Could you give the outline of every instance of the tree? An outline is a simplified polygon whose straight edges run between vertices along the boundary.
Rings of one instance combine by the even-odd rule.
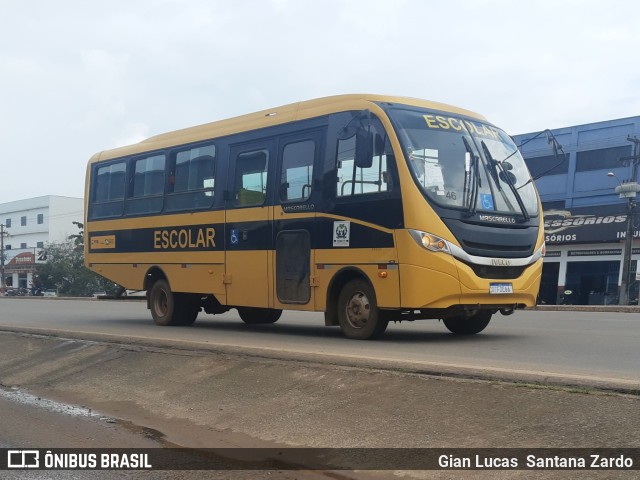
[[[84,224],[80,222],[75,221],[71,222],[78,227],[79,231],[77,234],[68,235],[68,239],[74,241],[75,249],[81,252],[85,251],[84,250]]]
[[[78,234],[70,235],[66,241],[48,243],[46,247],[47,253],[47,262],[38,265],[36,272],[41,285],[48,288],[55,286],[61,296],[91,296],[94,292],[103,291],[109,294],[113,294],[117,291],[118,286],[91,271],[84,266],[84,245],[83,224],[79,222],[73,222],[80,230]]]

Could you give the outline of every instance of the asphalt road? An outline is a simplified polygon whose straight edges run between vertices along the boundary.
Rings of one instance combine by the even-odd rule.
[[[383,341],[361,342],[344,339],[337,328],[324,328],[322,315],[289,312],[274,326],[246,326],[234,312],[215,317],[204,315],[190,328],[162,328],[154,325],[143,302],[119,302],[0,298],[0,387],[5,394],[0,400],[0,446],[25,447],[67,447],[82,443],[88,447],[134,445],[160,441],[191,448],[284,446],[474,448],[535,447],[638,448],[638,395],[601,394],[590,389],[550,388],[500,382],[470,381],[400,373],[394,370],[484,377],[496,372],[518,378],[534,372],[541,378],[583,379],[587,385],[605,381],[623,383],[638,394],[638,314],[528,311],[497,318],[484,333],[467,339],[450,335],[440,323],[427,321],[391,326]],[[450,471],[402,472],[406,478],[603,478],[603,472],[521,471]],[[247,470],[241,478],[307,478],[299,472],[269,472],[257,477]],[[94,417],[52,409],[50,400],[98,415]],[[606,478],[635,478],[636,471],[606,471]],[[181,472],[171,472],[159,478],[196,478]],[[210,473],[209,478],[237,478],[229,472]],[[29,399],[34,396],[43,402],[20,402],[13,393]],[[76,474],[46,478],[95,478]],[[41,478],[19,472],[10,478]],[[389,478],[389,472],[370,472],[378,478]],[[141,478],[158,478],[155,471]]]
[[[529,376],[533,378],[574,380],[591,384],[611,382],[637,389],[640,382],[640,314],[605,312],[559,312],[519,311],[510,316],[495,315],[491,323],[483,333],[469,337],[452,336],[439,321],[421,321],[390,325],[383,340],[366,342],[350,340],[343,337],[337,327],[325,327],[321,313],[285,312],[279,322],[273,325],[251,326],[243,324],[234,310],[222,315],[212,316],[201,313],[193,326],[186,328],[159,327],[154,324],[144,302],[123,301],[0,298],[0,329],[46,330],[61,335],[119,338],[123,340],[177,341],[209,348],[240,347],[247,350],[258,349],[270,355],[308,356],[328,362],[398,366],[436,373],[442,371],[469,372],[483,376],[488,373],[500,376]]]

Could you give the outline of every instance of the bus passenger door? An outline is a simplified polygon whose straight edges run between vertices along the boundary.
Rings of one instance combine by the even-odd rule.
[[[228,305],[266,308],[272,306],[272,267],[269,261],[270,253],[273,249],[272,211],[271,189],[267,187],[271,180],[269,172],[273,169],[275,141],[271,139],[261,141],[232,145],[230,151],[230,169],[228,178],[225,235],[225,281]]]
[[[323,136],[321,130],[311,130],[306,132],[281,137],[278,148],[278,168],[277,189],[274,210],[275,264],[275,294],[274,303],[277,309],[292,308],[306,310],[314,310],[314,252],[312,248],[315,236],[315,207],[318,203],[315,197],[321,193],[314,181],[314,164],[318,166]]]

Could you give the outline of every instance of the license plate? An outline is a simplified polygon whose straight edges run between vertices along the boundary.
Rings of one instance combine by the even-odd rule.
[[[491,283],[490,285],[490,289],[489,293],[492,294],[512,294],[513,292],[513,288],[511,283]]]

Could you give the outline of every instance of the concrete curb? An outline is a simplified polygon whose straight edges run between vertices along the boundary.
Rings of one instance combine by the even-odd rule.
[[[66,297],[58,296],[54,297],[36,296],[0,296],[0,300],[5,299],[27,300],[56,301],[62,300],[83,301],[103,301],[107,300],[114,301],[121,301],[146,300],[146,296],[130,295],[130,296],[119,298],[82,297]]]
[[[435,378],[489,382],[495,382],[596,391],[640,396],[640,382],[626,379],[612,379],[600,377],[536,371],[499,368],[481,368],[471,365],[431,362],[397,361],[381,360],[376,358],[344,355],[337,356],[318,353],[304,353],[280,349],[225,345],[216,345],[175,340],[160,340],[96,333],[82,333],[34,328],[5,327],[0,327],[0,332],[49,337],[61,340],[72,340],[145,350],[162,350],[167,349],[205,355],[222,355],[254,360],[279,361],[310,365],[332,366],[362,370],[388,372],[403,375],[415,375]]]
[[[553,388],[495,382],[462,380],[375,367],[355,368],[331,364],[269,359],[235,349],[230,355],[210,351],[204,346],[199,351],[178,346],[167,348],[133,345],[122,336],[119,344],[10,333],[0,335],[0,383],[9,389],[84,408],[137,427],[135,432],[151,432],[167,444],[194,448],[226,446],[261,448],[292,446],[315,447],[462,447],[595,447],[600,446],[637,447],[640,418],[637,414],[640,396],[595,393],[587,389]],[[498,472],[489,472],[481,478],[504,478]],[[460,472],[445,472],[444,478],[460,478]],[[531,472],[523,472],[522,478],[531,478]],[[464,478],[478,478],[477,471]]]
[[[605,312],[628,313],[640,313],[640,306],[636,305],[625,306],[615,305],[540,305],[527,310],[548,311],[569,311],[592,312]]]

